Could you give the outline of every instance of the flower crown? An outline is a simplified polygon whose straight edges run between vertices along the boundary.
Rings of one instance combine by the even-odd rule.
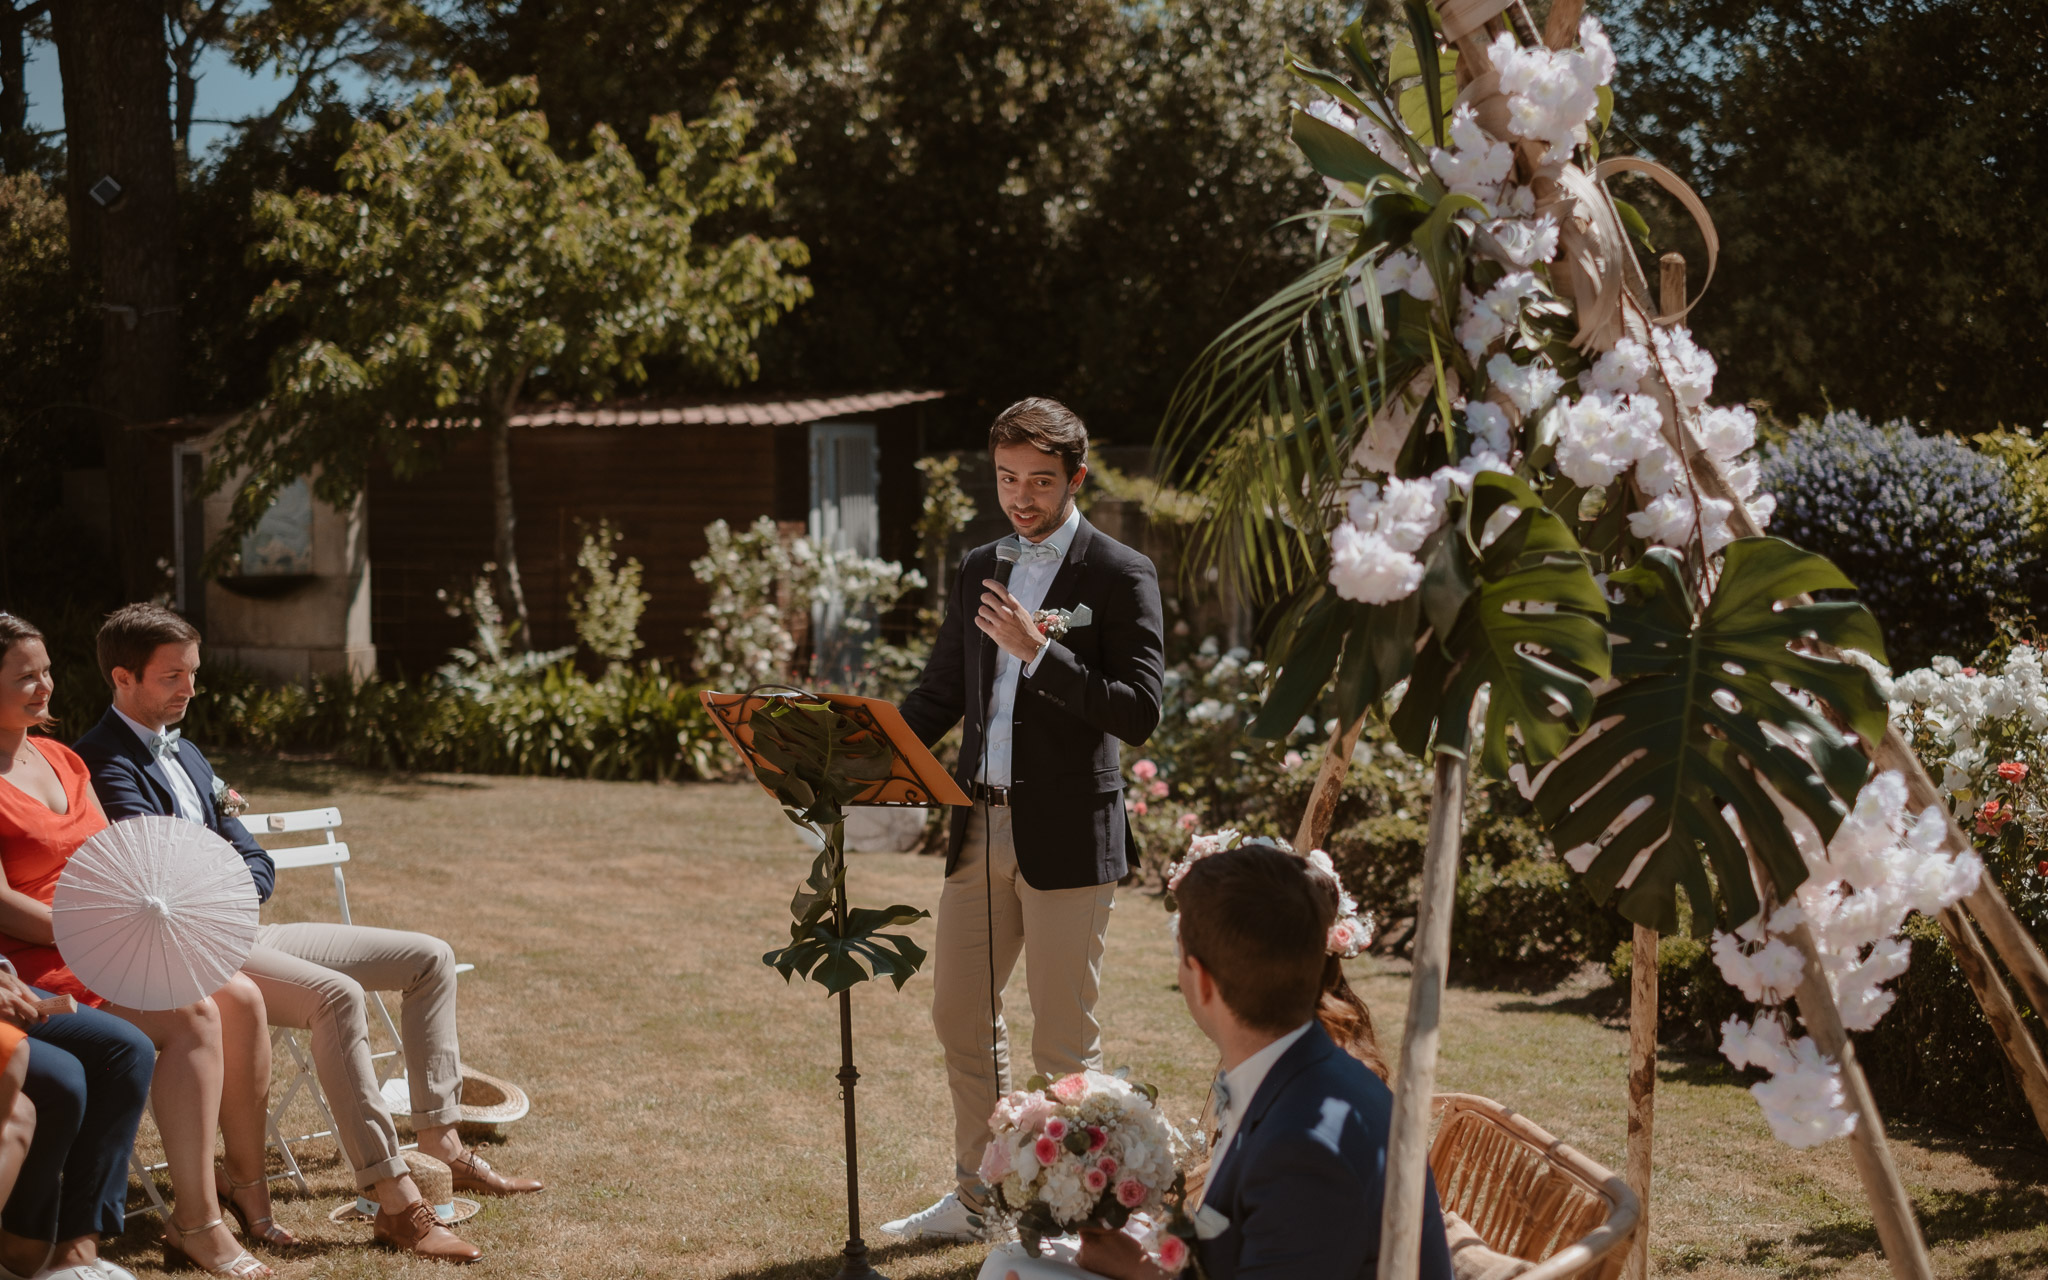
[[[1329,855],[1317,848],[1305,855],[1305,862],[1329,875],[1338,892],[1338,915],[1327,933],[1326,950],[1328,954],[1347,959],[1359,955],[1371,944],[1376,930],[1376,917],[1370,912],[1360,914],[1355,900],[1345,889]],[[1169,893],[1175,893],[1193,865],[1208,856],[1254,843],[1265,843],[1289,853],[1295,852],[1289,843],[1281,839],[1266,837],[1249,838],[1235,828],[1226,828],[1217,832],[1193,837],[1186,852],[1167,869],[1166,886]],[[1176,911],[1172,923],[1177,936],[1178,915]]]

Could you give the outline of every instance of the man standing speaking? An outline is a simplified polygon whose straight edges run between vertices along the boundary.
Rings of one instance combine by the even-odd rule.
[[[1009,1089],[1008,1046],[1000,994],[1024,951],[1036,1071],[1052,1077],[1100,1065],[1100,1028],[1094,1012],[1113,890],[1136,856],[1123,805],[1119,742],[1142,744],[1160,720],[1163,659],[1162,613],[1155,568],[1146,557],[1114,541],[1083,520],[1073,501],[1087,474],[1088,432],[1077,414],[1055,401],[1033,397],[1000,413],[988,436],[1001,506],[1016,532],[966,555],[923,679],[901,706],[906,721],[928,746],[965,718],[957,777],[975,803],[953,814],[935,950],[933,1016],[947,1064],[953,1109],[956,1189],[922,1212],[884,1225],[882,1231],[906,1239],[965,1241],[984,1238],[988,1189],[977,1176],[995,1103]]]

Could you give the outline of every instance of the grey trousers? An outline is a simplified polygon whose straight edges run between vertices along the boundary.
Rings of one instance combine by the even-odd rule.
[[[263,926],[242,971],[263,991],[270,1025],[310,1030],[315,1071],[334,1117],[337,1136],[361,1189],[407,1173],[394,1121],[383,1099],[373,1065],[365,990],[392,991],[402,995],[401,1026],[415,1128],[454,1123],[460,1116],[460,1067],[456,1020],[456,978],[454,953],[446,942],[426,934],[337,924],[296,923]]]
[[[1104,943],[1115,891],[1114,883],[1064,890],[1037,890],[1019,872],[1009,808],[977,804],[971,814],[960,861],[941,889],[934,956],[933,1019],[947,1065],[955,1122],[956,1177],[962,1197],[977,1208],[986,1196],[977,1173],[985,1146],[993,1138],[988,1123],[999,1096],[1010,1088],[1009,1050],[1002,995],[1022,951],[1033,1023],[1032,1056],[1036,1072],[1052,1077],[1101,1065],[1100,1027],[1095,1015]]]

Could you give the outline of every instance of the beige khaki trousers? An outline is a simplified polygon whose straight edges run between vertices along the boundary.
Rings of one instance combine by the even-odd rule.
[[[1011,1087],[1002,995],[1022,950],[1032,1019],[1032,1056],[1036,1072],[1051,1077],[1101,1065],[1100,1027],[1095,1014],[1104,944],[1116,885],[1041,891],[1030,886],[1019,872],[1009,808],[974,805],[958,865],[945,881],[938,910],[935,948],[933,1018],[946,1061],[955,1121],[956,1176],[962,1198],[978,1209],[987,1195],[977,1175],[984,1149],[992,1137],[988,1122],[999,1097]]]
[[[323,923],[263,925],[242,971],[262,990],[270,1025],[309,1030],[315,1070],[333,1117],[337,1137],[361,1189],[407,1173],[394,1121],[382,1096],[372,1059],[365,990],[398,992],[403,999],[400,1020],[415,1129],[456,1122],[460,1115],[460,1072],[457,1034],[455,957],[447,942],[421,933]]]

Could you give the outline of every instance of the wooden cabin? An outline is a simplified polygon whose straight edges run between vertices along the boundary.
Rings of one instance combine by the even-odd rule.
[[[619,552],[642,561],[650,601],[639,630],[648,657],[687,659],[710,597],[689,566],[706,551],[705,526],[720,518],[739,529],[766,514],[788,534],[809,534],[866,554],[913,563],[921,489],[913,461],[922,454],[928,414],[944,392],[911,390],[808,398],[647,399],[600,406],[554,404],[530,407],[512,419],[512,467],[520,567],[537,649],[575,644],[568,604],[584,529],[606,519],[622,534]],[[215,580],[201,573],[202,551],[227,523],[229,493],[201,494],[196,488],[212,439],[230,419],[212,416],[153,425],[171,439],[176,513],[172,603],[206,631],[210,656],[288,682],[316,675],[431,672],[472,639],[468,620],[450,614],[447,599],[464,597],[494,553],[487,442],[473,429],[457,436],[442,463],[408,480],[378,468],[354,507],[344,512],[310,497],[305,481],[291,487],[244,543],[238,572]]]
[[[647,657],[688,658],[691,632],[702,626],[710,592],[689,566],[706,551],[705,526],[720,518],[739,529],[768,514],[790,533],[808,533],[865,554],[913,563],[925,407],[943,392],[897,391],[806,399],[650,400],[598,407],[538,406],[512,419],[512,464],[520,567],[537,649],[575,644],[568,604],[584,529],[606,519],[621,532],[620,554],[641,560],[650,601],[640,629]],[[369,484],[366,513],[371,574],[371,630],[381,671],[429,671],[470,638],[467,620],[451,616],[441,593],[463,595],[492,557],[493,535],[487,442],[471,432],[430,472],[404,481],[380,471]]]

